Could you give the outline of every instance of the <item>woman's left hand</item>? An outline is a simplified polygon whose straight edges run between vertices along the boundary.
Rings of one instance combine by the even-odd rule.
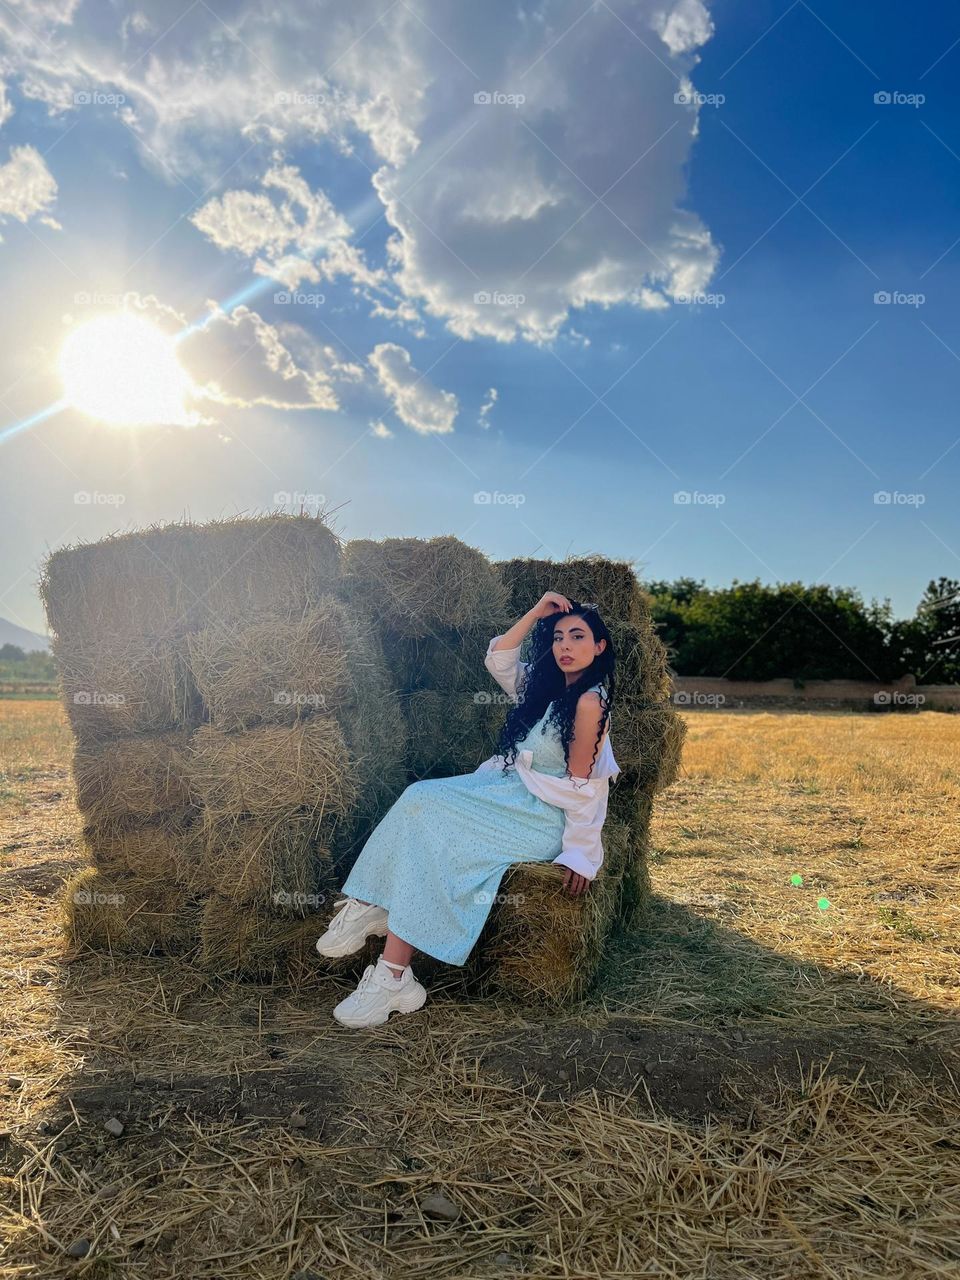
[[[570,868],[566,868],[563,879],[563,886],[571,896],[577,896],[586,891],[590,884],[589,879],[575,872]]]

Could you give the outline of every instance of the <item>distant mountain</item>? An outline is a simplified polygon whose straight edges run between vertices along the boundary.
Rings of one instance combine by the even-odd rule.
[[[49,653],[50,647],[50,642],[48,638],[40,635],[0,617],[0,645],[8,643],[16,645],[26,652],[39,650]]]

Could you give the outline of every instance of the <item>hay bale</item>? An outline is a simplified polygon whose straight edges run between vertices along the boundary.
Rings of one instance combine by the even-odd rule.
[[[51,648],[60,674],[61,696],[69,723],[78,740],[89,746],[119,737],[198,726],[202,719],[202,705],[186,659],[186,647],[183,637],[158,639],[134,633],[123,636],[100,636],[95,642],[73,635],[55,636]]]
[[[410,772],[416,779],[442,777],[472,771],[495,751],[500,728],[507,710],[489,698],[485,691],[444,693],[423,689],[400,696],[400,705],[406,721],[409,740],[406,763]]]
[[[135,635],[159,637],[180,635],[197,623],[196,604],[203,588],[195,581],[201,537],[196,527],[186,522],[111,535],[97,542],[63,547],[50,554],[42,566],[39,588],[49,625],[54,634],[94,653],[107,636],[118,640]]]
[[[658,794],[666,789],[679,779],[681,772],[683,747],[688,731],[688,723],[680,714],[676,713],[666,721],[663,735],[659,744],[659,754],[658,769],[653,791]]]
[[[584,998],[597,972],[606,942],[616,918],[620,890],[618,876],[603,868],[582,898],[573,897],[563,889],[563,868],[552,863],[515,863],[502,878],[500,891],[469,962],[482,993],[555,1007]],[[621,865],[626,855],[621,848],[629,837],[625,826],[605,823],[603,837],[606,861]]]
[[[203,823],[203,862],[210,886],[217,894],[234,902],[254,902],[271,907],[278,912],[317,910],[337,891],[336,878],[330,852],[324,841],[323,824],[307,815],[270,821],[247,817]]]
[[[647,920],[651,897],[651,888],[649,872],[649,836],[653,802],[651,796],[642,796],[634,822],[629,825],[627,845],[620,884],[616,921],[619,930],[629,931],[639,927]]]
[[[145,880],[135,875],[107,874],[93,866],[81,870],[66,882],[61,901],[63,928],[69,944],[78,949],[85,947],[113,952],[179,954],[190,952],[198,945],[201,901],[183,886],[164,879]]]
[[[546,591],[555,591],[577,601],[595,603],[608,626],[613,621],[642,626],[650,613],[650,596],[641,588],[631,562],[612,560],[596,554],[559,561],[517,558],[493,562],[508,591],[509,611],[515,619],[534,605]]]
[[[78,807],[91,824],[102,827],[117,823],[148,821],[177,814],[187,819],[193,811],[187,777],[188,752],[191,736],[186,729],[121,739],[92,746],[77,743],[72,757]]]
[[[439,626],[433,635],[426,637],[407,637],[384,627],[383,636],[383,650],[396,687],[405,692],[421,689],[430,689],[448,693],[456,691],[478,691],[487,688],[488,680],[484,660],[490,639],[509,625],[509,619],[504,619],[496,626],[492,621],[459,629]]]
[[[217,975],[261,979],[282,979],[294,957],[305,958],[324,929],[331,912],[329,903],[320,912],[292,910],[282,913],[259,903],[241,902],[215,894],[205,904],[200,928],[201,942],[200,961],[204,968]]]
[[[337,722],[330,716],[314,716],[309,720],[287,726],[266,725],[231,735],[211,725],[201,726],[192,737],[185,770],[192,798],[204,808],[205,818],[211,821],[235,819],[245,814],[265,819],[284,820],[296,814],[337,818],[348,814],[357,797],[357,784],[350,768],[347,746]]]
[[[201,628],[248,621],[258,616],[296,617],[315,605],[320,596],[334,589],[339,577],[340,541],[324,522],[325,517],[276,513],[250,517],[236,517],[199,524],[181,522],[113,535],[98,542],[57,549],[42,566],[40,592],[52,631],[94,648],[102,636],[125,637],[135,635],[172,638]]]
[[[202,825],[195,817],[191,819],[178,812],[156,822],[132,824],[128,823],[86,824],[82,833],[85,847],[95,867],[107,875],[132,875],[144,881],[157,879],[173,881],[197,893],[210,889],[210,881],[204,858],[204,835]]]
[[[481,619],[504,619],[507,614],[507,593],[499,576],[484,554],[452,536],[430,538],[389,538],[378,541],[359,539],[344,544],[341,585],[347,599],[362,613],[377,620],[380,626],[405,637],[429,637],[441,629],[458,629],[479,625]]]
[[[338,872],[344,876],[369,833],[406,785],[405,752],[407,731],[376,627],[331,593],[321,596],[315,607],[296,619],[273,618],[230,630],[210,629],[189,639],[189,648],[196,679],[216,728],[237,731],[271,722],[293,723],[314,718],[321,712],[340,724],[355,798],[329,838],[329,851]],[[292,695],[278,704],[277,691]]]
[[[196,623],[191,630],[248,622],[255,619],[294,619],[317,607],[323,596],[335,589],[340,576],[341,542],[326,524],[324,514],[313,516],[276,513],[258,516],[241,516],[208,522],[196,529],[198,549],[194,574],[200,598],[195,611]]]
[[[273,618],[244,626],[207,628],[187,638],[190,666],[213,725],[229,732],[265,724],[288,724],[307,718],[318,710],[329,712],[343,707],[365,673],[362,654],[351,650],[349,642],[354,623],[343,603],[328,593],[311,612],[294,619]]]

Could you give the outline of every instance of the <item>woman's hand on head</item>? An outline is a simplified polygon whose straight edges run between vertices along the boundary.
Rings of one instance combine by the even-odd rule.
[[[570,600],[563,595],[555,592],[548,591],[543,595],[534,608],[534,611],[538,618],[548,618],[570,610],[572,606]]]
[[[563,882],[563,888],[572,896],[578,896],[584,893],[589,887],[591,881],[587,878],[578,873],[574,872],[571,868],[566,868],[564,873]]]

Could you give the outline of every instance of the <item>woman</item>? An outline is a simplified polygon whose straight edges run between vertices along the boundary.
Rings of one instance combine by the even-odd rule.
[[[615,660],[611,637],[596,608],[549,591],[504,634],[491,639],[484,664],[514,703],[499,736],[498,752],[470,773],[409,784],[369,837],[342,888],[343,900],[316,948],[322,956],[339,957],[360,951],[369,935],[386,936],[385,950],[375,965],[368,965],[355,991],[334,1007],[334,1017],[346,1026],[368,1026],[386,1022],[391,1011],[411,1012],[423,1006],[427,994],[409,966],[415,948],[455,966],[464,964],[478,938],[508,866],[521,861],[550,861],[565,867],[563,886],[572,896],[584,893],[604,859],[600,833],[606,813],[609,778],[619,773],[608,738]],[[519,662],[520,646],[533,627],[532,662]]]

